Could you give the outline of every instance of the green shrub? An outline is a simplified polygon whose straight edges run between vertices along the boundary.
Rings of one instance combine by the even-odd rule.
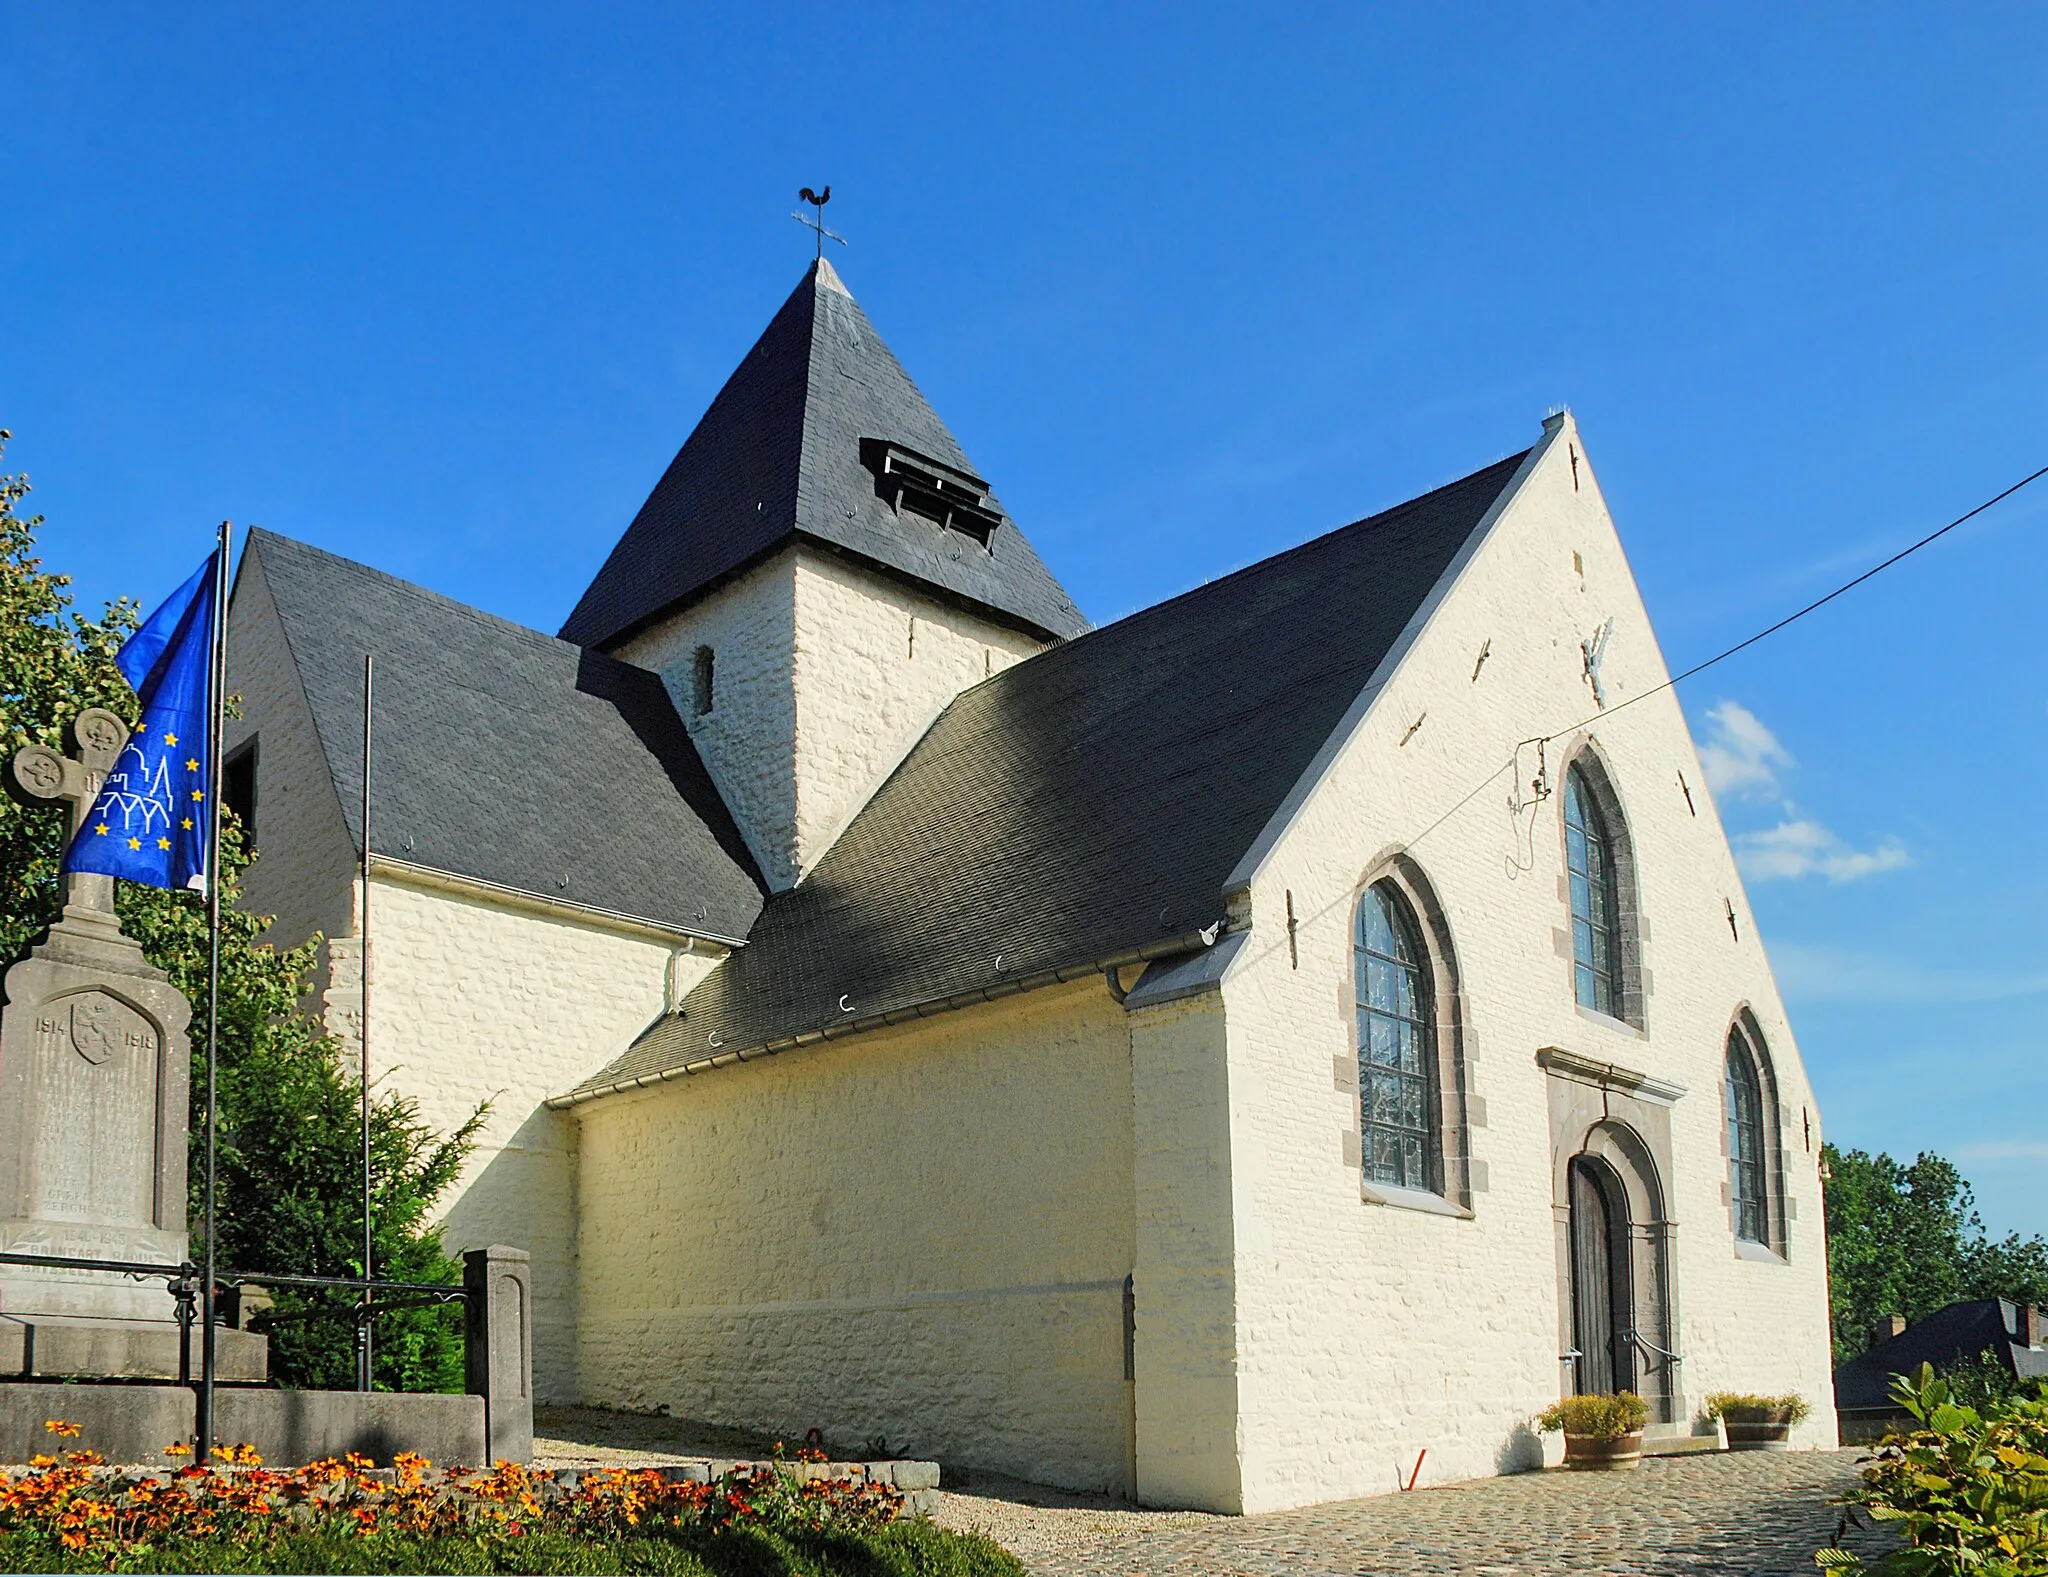
[[[1800,1394],[1766,1395],[1732,1392],[1717,1392],[1707,1395],[1704,1404],[1704,1416],[1710,1419],[1720,1418],[1745,1423],[1775,1423],[1798,1424],[1810,1416],[1811,1406]]]
[[[1866,1508],[1873,1519],[1897,1525],[1903,1546],[1880,1561],[1877,1570],[1891,1577],[2033,1577],[2048,1572],[2048,1401],[2023,1399],[1997,1404],[1985,1412],[1956,1403],[1951,1383],[1923,1364],[1915,1377],[1897,1377],[1892,1398],[1920,1424],[1914,1431],[1887,1437],[1862,1469],[1862,1484],[1845,1499]],[[1823,1549],[1815,1557],[1821,1568],[1844,1574],[1864,1572],[1862,1559],[1842,1549]]]
[[[955,1533],[922,1518],[898,1521],[881,1530],[866,1542],[895,1577],[1024,1577],[1024,1569],[1016,1557],[983,1533]]]
[[[1950,1384],[1950,1401],[1986,1412],[2014,1400],[2048,1396],[2048,1382],[2036,1377],[2016,1379],[1999,1352],[1988,1347],[1970,1358],[1953,1362],[1937,1371]]]
[[[1562,1431],[1569,1435],[1602,1439],[1618,1438],[1639,1431],[1647,1420],[1647,1404],[1633,1391],[1624,1391],[1616,1394],[1584,1394],[1571,1396],[1553,1404],[1539,1415],[1538,1422],[1544,1431]]]

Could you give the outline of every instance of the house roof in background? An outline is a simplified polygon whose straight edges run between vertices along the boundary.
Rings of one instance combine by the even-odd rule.
[[[760,913],[763,889],[750,854],[656,674],[492,616],[387,574],[268,531],[254,530],[243,563],[258,562],[276,605],[353,843],[361,853],[362,678],[365,653],[376,656],[372,818],[375,854],[549,899],[625,915],[703,936],[742,938]]]
[[[1892,1409],[1891,1388],[1894,1375],[1914,1373],[1924,1362],[1941,1371],[1991,1350],[2016,1378],[2048,1377],[2048,1348],[2023,1346],[2017,1341],[2018,1307],[2007,1299],[1983,1299],[1953,1303],[1912,1324],[1903,1333],[1882,1342],[1834,1370],[1835,1405],[1840,1409]]]
[[[1515,455],[1449,485],[1026,660],[958,696],[800,885],[770,897],[744,949],[725,961],[612,1065],[579,1088],[584,1095],[712,1057],[716,1048],[747,1049],[1076,966],[1188,935],[1223,918],[1225,883],[1358,699],[1370,677],[1517,475],[1526,455]]]
[[[975,472],[959,444],[911,381],[827,262],[817,260],[714,400],[561,628],[561,638],[585,646],[612,647],[644,626],[798,538],[915,583],[959,605],[1045,638],[1071,637],[1089,626],[1013,521],[1003,520],[984,547],[976,538],[898,506],[874,468],[877,443],[892,443],[971,479]]]

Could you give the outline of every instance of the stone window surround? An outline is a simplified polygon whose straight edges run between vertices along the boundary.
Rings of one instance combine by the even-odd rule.
[[[1555,827],[1560,860],[1558,893],[1565,910],[1562,951],[1568,966],[1566,980],[1576,1004],[1577,998],[1569,942],[1572,932],[1569,880],[1562,872],[1566,837],[1564,782],[1573,768],[1579,770],[1606,828],[1609,856],[1613,864],[1620,948],[1617,1013],[1613,1021],[1642,1033],[1647,1033],[1647,1000],[1650,993],[1650,977],[1645,958],[1648,925],[1640,905],[1637,863],[1632,833],[1611,768],[1595,736],[1582,732],[1571,739],[1562,753],[1557,779],[1558,789],[1550,796],[1555,806]],[[1610,1016],[1589,1012],[1589,1016],[1604,1020]]]
[[[1725,1104],[1725,1070],[1722,1081],[1722,1113],[1719,1148],[1724,1162],[1721,1193],[1736,1259],[1782,1266],[1790,1264],[1789,1223],[1791,1205],[1786,1192],[1787,1159],[1783,1139],[1785,1115],[1770,1049],[1750,1005],[1745,1002],[1732,1014],[1721,1042],[1724,1058],[1738,1041],[1752,1060],[1760,1094],[1766,1186],[1766,1241],[1759,1243],[1740,1236],[1732,1183],[1733,1157],[1729,1149]]]
[[[1378,855],[1353,889],[1345,954],[1346,974],[1342,993],[1347,1051],[1334,1068],[1336,1085],[1349,1096],[1340,1152],[1357,1177],[1363,1204],[1473,1220],[1473,1195],[1486,1189],[1485,1166],[1470,1155],[1470,1128],[1484,1125],[1483,1104],[1467,1092],[1467,1069],[1472,1057],[1455,942],[1435,889],[1417,863],[1401,849]],[[1429,961],[1436,1049],[1439,1150],[1444,1188],[1443,1194],[1370,1182],[1364,1178],[1358,1059],[1358,1025],[1351,944],[1358,905],[1375,884],[1387,882],[1407,903]]]

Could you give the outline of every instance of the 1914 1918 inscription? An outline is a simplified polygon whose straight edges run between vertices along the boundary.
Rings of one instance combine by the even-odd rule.
[[[92,990],[43,1004],[37,1014],[35,1093],[40,1105],[54,1124],[30,1152],[32,1209],[53,1219],[141,1226],[154,1225],[159,1082],[159,1033],[146,1017],[108,992]]]

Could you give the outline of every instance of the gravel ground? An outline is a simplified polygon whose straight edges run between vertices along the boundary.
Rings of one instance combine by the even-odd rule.
[[[1183,1511],[1157,1511],[977,1472],[966,1489],[941,1492],[934,1520],[957,1529],[979,1528],[1018,1555],[1035,1577],[1109,1573],[1132,1577],[1401,1577],[1407,1574],[1469,1573],[1484,1577],[1563,1572],[1634,1577],[1771,1577],[1814,1573],[1813,1552],[1834,1538],[1843,1514],[1831,1501],[1853,1483],[1860,1452],[1742,1453],[1646,1459],[1637,1472],[1620,1474],[1544,1473],[1495,1478],[1244,1518]],[[773,1438],[681,1419],[580,1408],[538,1408],[535,1423],[536,1466],[652,1465],[687,1458],[761,1458],[772,1454]],[[1868,1554],[1885,1547],[1879,1536],[1852,1528],[1843,1542]],[[836,1460],[861,1460],[866,1453],[837,1441],[826,1443]]]
[[[957,1529],[979,1528],[1016,1553],[1035,1577],[1112,1573],[1138,1577],[1377,1577],[1381,1574],[1466,1573],[1497,1577],[1520,1573],[1628,1574],[1632,1577],[1813,1574],[1813,1551],[1834,1539],[1842,1511],[1829,1503],[1853,1482],[1858,1452],[1723,1454],[1647,1459],[1634,1474],[1585,1474],[1560,1471],[1496,1478],[1245,1518],[1134,1510],[1125,1504],[975,1475],[971,1491],[942,1493],[935,1519]],[[1885,1546],[1871,1534],[1853,1529],[1842,1542],[1867,1554]]]
[[[774,1438],[662,1415],[619,1412],[603,1409],[540,1406],[535,1408],[534,1466],[548,1470],[573,1467],[649,1466],[696,1458],[762,1459],[773,1455]],[[791,1455],[802,1441],[788,1442]]]

